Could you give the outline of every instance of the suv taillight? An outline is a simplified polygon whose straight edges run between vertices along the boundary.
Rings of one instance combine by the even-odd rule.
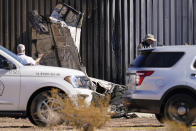
[[[142,85],[141,84],[145,76],[149,76],[155,71],[136,71],[136,78],[135,76],[136,86]]]

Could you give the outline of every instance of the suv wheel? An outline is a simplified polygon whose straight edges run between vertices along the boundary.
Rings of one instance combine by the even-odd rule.
[[[62,107],[60,103],[61,103],[58,99],[51,97],[51,91],[49,90],[45,91],[44,91],[35,96],[31,103],[29,110],[29,118],[32,123],[38,126],[43,126],[41,127],[56,125],[62,124],[63,122],[62,115],[63,117],[61,110],[62,112]]]
[[[168,99],[165,105],[164,112],[164,116],[166,119],[167,120],[175,121],[184,123],[185,124],[188,126],[190,126],[194,120],[195,119],[196,107],[196,101],[192,96],[185,94],[176,94],[174,95]]]

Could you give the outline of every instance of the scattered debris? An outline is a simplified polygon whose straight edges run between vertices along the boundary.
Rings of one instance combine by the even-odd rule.
[[[44,53],[44,56],[40,62],[40,64],[52,66],[57,66],[75,69],[81,70],[86,73],[86,68],[82,65],[80,56],[79,55],[80,43],[81,25],[82,27],[83,14],[68,5],[63,3],[57,4],[49,17],[40,16],[37,11],[32,11],[29,16],[31,22],[33,27],[32,32],[32,56],[35,57],[40,53]],[[89,88],[95,91],[94,95],[95,99],[100,98],[100,96],[105,96],[110,95],[111,99],[110,104],[112,108],[110,109],[120,116],[126,115],[126,110],[121,101],[122,96],[126,88],[125,86],[116,84],[102,80],[97,79],[88,77],[94,84]]]
[[[114,117],[120,117],[133,118],[129,116],[131,115],[127,113],[127,109],[122,103],[122,98],[124,93],[127,88],[126,86],[121,85],[112,83],[107,81],[94,78],[89,77],[92,82],[96,85],[96,92],[100,94],[105,95],[105,96],[108,95],[110,96],[110,103],[108,104],[112,105],[109,107],[112,109],[110,109],[113,115],[111,116]]]

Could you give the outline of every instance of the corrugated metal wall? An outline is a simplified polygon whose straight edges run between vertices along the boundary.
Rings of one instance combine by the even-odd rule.
[[[177,45],[182,44],[185,42],[192,44],[196,43],[196,27],[194,23],[196,22],[196,0],[64,0],[64,2],[85,13],[84,23],[82,29],[81,50],[80,54],[81,54],[83,63],[87,66],[87,73],[91,76],[119,83],[125,83],[125,71],[135,56],[136,52],[136,45],[141,42],[147,33],[151,33],[154,34],[158,41],[155,45]],[[62,0],[0,0],[0,44],[15,52],[17,43],[22,42],[27,46],[27,51],[30,55],[31,47],[31,26],[27,18],[28,12],[37,9],[41,15],[49,16],[53,8],[57,2],[62,2]]]

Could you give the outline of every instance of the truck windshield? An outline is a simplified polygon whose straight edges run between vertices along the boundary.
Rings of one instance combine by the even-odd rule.
[[[7,49],[1,46],[0,45],[0,49],[5,52],[9,55],[15,59],[23,65],[24,65],[28,64],[20,58],[15,54]]]

